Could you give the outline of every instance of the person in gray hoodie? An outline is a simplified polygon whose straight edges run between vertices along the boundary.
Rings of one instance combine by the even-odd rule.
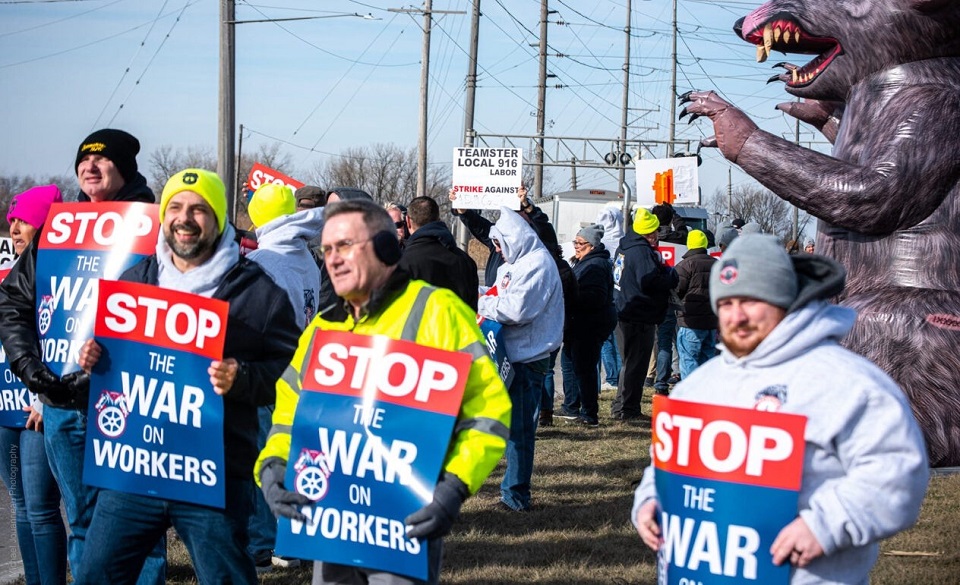
[[[478,314],[503,325],[503,340],[507,356],[514,370],[514,378],[508,389],[513,404],[509,442],[506,450],[507,466],[501,486],[501,504],[512,510],[522,512],[529,510],[531,505],[530,486],[533,468],[537,413],[549,369],[549,355],[561,345],[563,329],[564,299],[559,272],[551,254],[541,242],[533,228],[520,215],[506,207],[502,207],[500,218],[490,230],[490,237],[497,252],[502,255],[505,263],[498,268],[495,281],[496,293],[479,297]]]
[[[826,301],[842,291],[846,272],[835,260],[815,255],[788,255],[774,235],[744,234],[733,242],[711,271],[710,299],[719,319],[721,354],[700,367],[675,387],[670,399],[806,415],[804,463],[796,518],[781,530],[769,550],[773,564],[791,563],[790,585],[823,584],[866,584],[879,552],[879,541],[915,524],[928,482],[928,463],[923,438],[904,393],[891,378],[871,362],[838,344],[854,325],[856,312]],[[653,466],[649,466],[636,492],[631,518],[645,544],[656,551],[662,542]]]

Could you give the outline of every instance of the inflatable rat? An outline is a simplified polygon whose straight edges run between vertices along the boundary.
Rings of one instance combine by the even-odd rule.
[[[924,431],[932,466],[960,466],[960,0],[772,0],[739,21],[734,29],[743,39],[758,46],[758,60],[764,60],[771,50],[816,55],[807,65],[776,64],[785,71],[770,80],[784,82],[787,92],[807,100],[777,107],[818,127],[835,143],[832,156],[805,149],[760,129],[743,113],[711,92],[692,92],[681,97],[685,115],[710,117],[716,133],[703,144],[718,147],[724,156],[782,198],[819,218],[816,252],[837,258],[849,271],[842,303],[857,310],[859,320],[844,344],[882,366],[903,388]]]

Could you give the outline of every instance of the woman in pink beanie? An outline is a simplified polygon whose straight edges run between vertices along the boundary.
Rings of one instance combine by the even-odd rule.
[[[31,401],[21,383],[13,387],[22,399],[10,409],[6,403],[0,410],[0,478],[6,486],[13,503],[16,530],[26,582],[63,584],[66,580],[66,534],[60,514],[61,495],[47,460],[42,432],[41,404],[35,400]],[[43,225],[53,203],[62,201],[61,193],[54,184],[32,188],[15,196],[10,204],[7,216],[15,252],[18,258]],[[0,267],[9,268],[16,260]]]
[[[34,237],[36,233],[44,224],[51,205],[63,201],[59,188],[55,185],[46,185],[32,188],[17,195],[11,201],[7,215],[7,220],[10,225],[10,234],[13,241],[15,253],[18,257]]]

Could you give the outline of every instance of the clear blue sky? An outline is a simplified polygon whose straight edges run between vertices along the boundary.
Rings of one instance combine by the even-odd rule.
[[[4,130],[0,174],[71,174],[77,145],[90,131],[103,127],[123,127],[142,142],[141,167],[158,146],[217,148],[219,1],[207,0],[0,0],[0,101]],[[408,148],[417,144],[422,17],[387,10],[420,7],[387,0],[253,0],[236,4],[237,20],[366,13],[377,20],[346,17],[237,26],[237,122],[244,125],[244,152],[253,151],[259,143],[282,141],[294,164],[287,173],[297,176],[346,148],[388,141]],[[547,96],[548,135],[619,138],[626,9],[624,0],[550,0],[549,52],[567,55],[550,58],[548,68],[563,89],[549,89]],[[760,2],[679,0],[678,91],[714,89],[749,113],[765,129],[792,138],[794,123],[773,109],[776,103],[791,99],[779,83],[765,85],[778,54],[764,64],[755,63],[755,49],[732,34],[732,23]],[[475,127],[481,134],[535,134],[539,0],[482,0],[479,85]],[[667,139],[670,108],[671,0],[633,0],[630,102],[630,138]],[[463,15],[435,15],[431,65],[429,154],[431,163],[450,165],[452,148],[462,142],[464,93],[471,4],[468,0],[434,0],[434,10],[465,10]],[[705,152],[700,183],[705,194],[726,186],[728,164],[716,151]],[[580,170],[579,185],[615,189],[614,173]],[[707,121],[677,124],[677,137],[695,140],[712,131]],[[569,171],[551,170],[555,186],[566,187]],[[734,186],[751,180],[734,170]],[[801,141],[820,140],[803,127]]]

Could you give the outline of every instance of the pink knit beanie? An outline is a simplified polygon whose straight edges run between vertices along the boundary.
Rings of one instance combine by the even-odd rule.
[[[43,226],[51,205],[63,201],[59,188],[55,185],[46,185],[32,188],[15,196],[10,203],[7,215],[8,223],[15,219],[19,219],[37,229]]]

